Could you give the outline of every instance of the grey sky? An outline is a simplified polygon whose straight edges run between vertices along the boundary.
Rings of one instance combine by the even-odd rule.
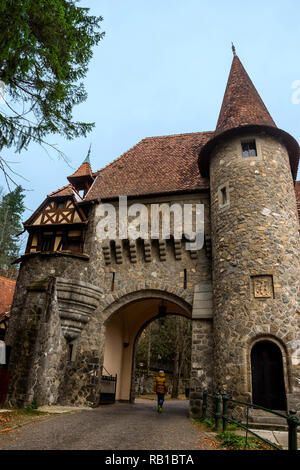
[[[232,60],[231,41],[235,44],[239,56],[278,127],[284,129],[300,141],[300,105],[292,104],[293,82],[300,79],[299,46],[300,33],[299,24],[300,0],[265,0],[246,2],[234,0],[83,0],[80,5],[90,7],[93,14],[103,16],[102,28],[107,34],[95,50],[85,82],[89,100],[75,109],[74,118],[96,122],[96,127],[87,139],[66,142],[60,137],[49,137],[49,142],[58,144],[70,160],[71,168],[52,151],[51,158],[37,145],[33,145],[19,156],[5,150],[2,155],[17,163],[12,166],[30,181],[25,182],[17,178],[18,182],[30,190],[26,195],[26,208],[34,210],[49,193],[67,184],[66,178],[79,166],[86,156],[90,143],[92,143],[91,159],[93,170],[100,169],[134,145],[144,137],[211,130],[215,128]],[[1,174],[0,185],[6,186]],[[31,214],[26,210],[24,220]]]

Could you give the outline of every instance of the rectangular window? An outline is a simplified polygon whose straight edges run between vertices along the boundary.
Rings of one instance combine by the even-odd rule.
[[[243,157],[252,157],[257,156],[257,153],[256,144],[255,140],[251,140],[253,141],[243,142],[241,143],[242,147],[242,153]]]
[[[226,205],[227,203],[227,188],[225,187],[224,186],[221,190],[221,201],[222,205]]]
[[[218,203],[219,209],[224,209],[228,208],[230,204],[229,185],[230,184],[226,183],[218,187]]]
[[[73,253],[83,253],[83,234],[81,230],[74,231],[66,231],[58,230],[60,231],[48,232],[41,232],[30,235],[26,252],[35,252],[40,251],[44,252],[55,251],[65,251]]]
[[[81,253],[82,251],[83,245],[82,240],[82,236],[81,232],[77,231],[79,232],[69,231],[65,236],[63,240],[62,246],[62,250],[64,251],[68,251],[76,253]]]
[[[53,249],[53,244],[54,240],[53,233],[44,233],[42,234],[41,247],[41,251],[52,251]]]

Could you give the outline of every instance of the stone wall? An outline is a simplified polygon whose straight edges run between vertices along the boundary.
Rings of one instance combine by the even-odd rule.
[[[153,240],[151,244],[151,256],[146,260],[143,240],[138,240],[135,245],[135,256],[133,260],[130,253],[130,247],[127,240],[122,241],[122,254],[117,261],[115,255],[115,250],[111,249],[110,263],[105,264],[104,288],[107,295],[113,295],[113,292],[124,292],[124,295],[129,289],[133,290],[137,284],[152,288],[158,288],[163,285],[179,290],[186,299],[191,303],[193,302],[193,288],[195,284],[208,283],[211,279],[210,261],[207,256],[205,247],[193,256],[185,247],[185,243],[182,239],[181,246],[181,253],[180,258],[176,259],[175,247],[173,238],[165,242],[165,252],[164,256],[160,256],[159,245],[159,240]],[[185,204],[190,204],[203,203],[205,207],[205,227],[209,227],[209,206],[207,194],[201,195],[158,197],[138,200],[139,203],[144,203],[148,208],[151,202],[159,204],[165,203],[170,205],[174,203]],[[184,290],[184,269],[186,269],[187,279],[186,287]],[[96,216],[98,221],[100,220],[99,211],[97,209]],[[117,204],[115,202],[117,219],[118,221],[118,209]],[[129,200],[128,205],[138,202]],[[112,281],[114,281],[114,291],[112,291]],[[171,232],[175,229],[171,225]],[[104,247],[107,242],[103,240]]]

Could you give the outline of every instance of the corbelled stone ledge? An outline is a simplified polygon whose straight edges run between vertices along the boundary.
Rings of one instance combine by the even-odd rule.
[[[19,258],[15,260],[14,260],[12,264],[16,264],[26,259],[28,259],[39,256],[46,257],[50,257],[65,256],[69,257],[82,259],[88,261],[90,257],[86,254],[76,253],[72,253],[61,251],[51,251],[47,252],[42,252],[26,253]]]
[[[91,315],[98,306],[101,295],[103,290],[91,284],[80,281],[61,278],[56,278],[56,290],[62,329],[66,339],[72,340],[77,338],[86,324],[89,320]]]

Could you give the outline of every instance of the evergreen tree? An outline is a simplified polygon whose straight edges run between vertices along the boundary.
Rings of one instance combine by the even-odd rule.
[[[7,106],[2,105],[0,109],[0,150],[6,147],[13,147],[17,151],[27,147],[31,141],[42,144],[47,134],[60,134],[69,139],[86,135],[93,127],[94,123],[76,122],[72,121],[72,111],[74,106],[86,100],[87,95],[81,80],[86,76],[88,63],[92,56],[92,49],[105,34],[99,32],[102,17],[88,16],[89,9],[77,6],[78,0],[0,0],[0,85],[5,87],[5,99]]]
[[[3,196],[0,202],[0,274],[6,277],[15,277],[17,272],[16,268],[12,267],[11,263],[18,257],[20,248],[20,242],[17,236],[23,229],[21,222],[21,217],[24,210],[24,206],[23,202],[24,196],[22,186],[17,186],[13,191]]]

